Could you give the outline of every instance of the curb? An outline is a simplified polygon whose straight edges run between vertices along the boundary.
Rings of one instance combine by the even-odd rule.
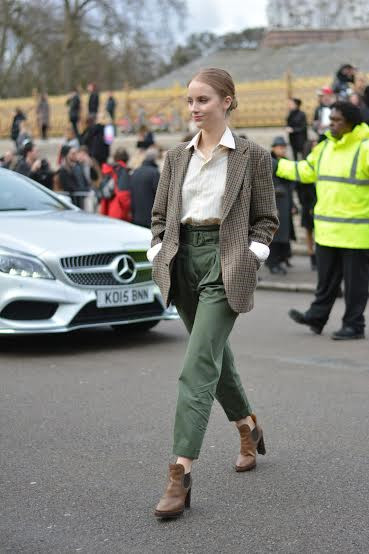
[[[265,290],[289,292],[314,293],[316,289],[316,286],[310,283],[288,283],[268,281],[263,280],[258,282],[257,289]]]

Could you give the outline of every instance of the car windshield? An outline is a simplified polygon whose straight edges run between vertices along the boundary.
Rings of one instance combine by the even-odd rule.
[[[63,203],[47,192],[47,190],[34,184],[31,180],[9,170],[4,169],[0,171],[0,212],[19,211],[39,211],[68,210],[69,208]]]

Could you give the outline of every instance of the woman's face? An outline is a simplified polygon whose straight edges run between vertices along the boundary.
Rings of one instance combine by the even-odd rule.
[[[219,123],[225,123],[226,113],[232,102],[232,98],[229,96],[223,98],[209,85],[200,81],[192,80],[188,87],[188,95],[187,99],[188,103],[188,107],[194,122],[199,129],[209,129],[219,127]]]

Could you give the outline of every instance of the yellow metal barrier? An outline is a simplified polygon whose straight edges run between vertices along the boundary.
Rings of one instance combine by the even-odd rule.
[[[243,83],[237,84],[238,108],[232,115],[231,124],[236,127],[262,127],[285,126],[287,107],[286,102],[289,92],[303,100],[303,108],[310,120],[317,102],[316,90],[331,82],[332,77],[311,77],[294,79],[288,73],[284,79]],[[186,89],[177,84],[167,89],[124,90],[113,92],[117,102],[117,121],[128,117],[132,122],[138,121],[140,113],[144,113],[146,118],[159,115],[172,126],[176,123],[184,131],[189,118],[186,103]],[[4,138],[9,137],[14,108],[19,107],[26,112],[27,116],[29,129],[33,136],[38,136],[36,109],[37,97],[0,100],[0,137]],[[69,126],[67,100],[67,96],[54,96],[49,98],[51,119],[49,135],[54,136],[62,136]],[[87,95],[82,95],[82,128],[86,115]],[[101,93],[100,106],[104,108],[108,93]]]

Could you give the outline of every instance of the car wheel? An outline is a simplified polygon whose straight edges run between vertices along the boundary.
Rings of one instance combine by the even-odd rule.
[[[136,333],[142,332],[146,332],[157,325],[160,321],[154,320],[156,321],[151,321],[135,323],[122,325],[113,325],[112,327],[115,332],[119,334]]]

